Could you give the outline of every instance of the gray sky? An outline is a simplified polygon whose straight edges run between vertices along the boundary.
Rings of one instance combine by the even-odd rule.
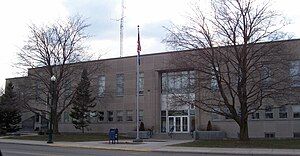
[[[26,39],[28,30],[27,26],[31,24],[45,24],[74,15],[78,14],[88,18],[87,22],[91,24],[87,32],[92,36],[87,43],[90,47],[88,51],[96,55],[102,55],[102,58],[106,58],[119,57],[119,22],[117,21],[121,16],[121,0],[0,0],[0,17],[1,21],[0,28],[0,67],[1,71],[0,78],[0,87],[4,87],[5,78],[16,77],[21,76],[16,68],[12,67],[17,61],[16,54],[23,45]],[[165,45],[160,43],[167,33],[162,26],[168,26],[171,22],[176,23],[184,23],[184,17],[187,13],[193,0],[125,0],[124,46],[124,56],[136,55],[137,25],[140,25],[141,36],[142,54],[167,51]],[[300,37],[300,23],[299,0],[273,0],[273,8],[281,12],[291,20],[291,24],[285,28],[285,31],[292,33],[296,39]],[[208,4],[208,0],[200,0],[205,8]]]

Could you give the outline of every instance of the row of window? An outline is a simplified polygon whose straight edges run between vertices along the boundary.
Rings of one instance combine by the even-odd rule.
[[[134,121],[133,116],[134,118],[134,111],[132,110],[120,110],[112,111],[108,110],[110,111],[105,111],[91,112],[89,116],[89,119],[91,123],[109,122],[121,122],[125,121],[129,122]],[[72,119],[69,115],[69,113],[68,112],[64,112],[63,121],[63,123],[71,123]],[[139,121],[143,121],[143,110],[139,110]]]
[[[287,106],[284,105],[284,106],[279,107],[278,110],[278,118],[280,119],[284,119],[288,118],[288,113]],[[273,112],[275,108],[272,108],[274,107],[268,105],[268,106],[265,107],[264,114],[265,119],[273,119],[274,117],[274,112]],[[300,105],[293,105],[292,107],[291,105],[292,111],[292,117],[295,118],[300,118]],[[252,114],[252,119],[260,119],[260,112],[255,112],[257,113]]]
[[[116,96],[124,96],[124,81],[125,79],[124,74],[117,74],[116,77]],[[106,78],[104,75],[100,75],[98,81],[98,95],[99,97],[103,97],[105,95],[106,85]],[[64,94],[65,98],[69,98],[72,92],[71,82],[70,80],[66,80],[64,83]],[[143,95],[144,91],[144,73],[140,73],[139,76],[139,94],[142,95]],[[34,86],[35,94],[35,100],[39,100],[41,93],[41,84],[36,81]]]
[[[276,138],[276,135],[275,134],[277,133],[273,132],[265,132],[264,135],[264,137],[269,139],[274,138]],[[300,138],[300,132],[294,132],[293,134],[293,138]],[[238,135],[239,138],[240,133],[236,134]]]
[[[265,138],[274,138],[277,136],[275,134],[277,133],[274,132],[265,132]],[[294,138],[300,138],[300,133],[298,132],[294,132],[293,135]]]
[[[180,72],[174,72],[162,73],[162,93],[170,93],[168,92],[177,93],[184,93],[189,92],[191,88],[195,83],[195,71],[184,71]],[[292,85],[296,87],[296,86],[300,86],[300,60],[296,60],[298,61],[292,61],[291,63],[290,74],[292,77],[293,83]],[[116,96],[124,96],[124,84],[125,78],[124,74],[117,74],[116,77]],[[106,78],[104,75],[100,75],[102,76],[99,76],[98,85],[98,95],[103,98],[105,91],[106,85]],[[212,71],[211,86],[212,90],[217,90],[218,86],[216,77],[214,73],[219,70],[217,66],[216,69]],[[142,95],[144,91],[144,73],[140,73],[139,78],[139,93]],[[71,84],[69,80],[66,80],[64,88],[65,88],[65,95],[66,97],[70,96],[71,92]],[[36,100],[39,98],[41,87],[36,81],[35,88],[35,95]],[[270,70],[266,67],[264,68],[266,68],[263,74],[264,75],[269,75],[266,77],[266,81],[270,79],[269,74],[270,76]]]
[[[274,109],[278,109],[278,118],[280,119],[284,119],[288,118],[288,110],[286,105],[284,105],[278,108],[274,108],[273,106],[267,105],[264,110],[265,111],[258,111],[254,113],[251,115],[251,119],[256,120],[257,120],[261,119],[261,115],[264,115],[264,119],[273,119],[274,117]],[[300,105],[292,105],[291,107],[292,113],[292,117],[297,119],[298,117],[300,120]],[[212,114],[212,119],[215,120],[220,120],[221,118],[221,116],[216,114]],[[225,117],[225,119],[229,119],[227,118]],[[238,112],[239,114],[241,113],[239,112]]]
[[[116,96],[124,96],[124,83],[125,79],[124,74],[117,74],[116,77]],[[99,76],[98,87],[98,94],[101,98],[102,97],[105,95],[105,91],[106,85],[105,87],[106,81],[106,77],[104,75],[100,75],[102,76]],[[139,94],[142,95],[143,95],[144,91],[144,73],[140,73],[139,76]]]
[[[296,61],[291,61],[291,63],[289,73],[291,77],[292,81],[292,87],[300,87],[300,60],[294,60]],[[268,65],[264,65],[262,69],[261,80],[262,78],[263,85],[267,85],[269,84],[272,78],[272,72],[269,66]],[[219,69],[217,66],[214,70],[212,68],[211,85],[211,90],[215,91],[216,90],[218,89],[217,79],[216,74],[216,70],[218,73]],[[238,80],[238,77],[237,76],[235,82],[232,84],[236,84]]]
[[[194,87],[195,81],[195,71],[183,71],[181,72],[174,72],[162,73],[161,82],[162,80],[162,86],[161,90],[163,94],[172,93],[190,93],[192,88],[193,85]]]
[[[71,86],[72,81],[70,79],[66,79],[65,81],[64,79],[63,87],[64,89],[62,91],[63,94],[65,99],[67,99],[71,97],[72,93],[72,84]],[[41,96],[46,92],[44,91],[43,90],[42,83],[38,81],[35,81],[34,84],[34,90],[35,100],[37,101],[41,100],[42,97]],[[50,96],[50,92],[49,94],[46,96]]]

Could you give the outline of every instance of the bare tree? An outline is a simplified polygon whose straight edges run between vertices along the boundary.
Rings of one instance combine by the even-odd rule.
[[[274,41],[285,38],[287,35],[279,31],[288,23],[281,15],[271,10],[268,2],[264,3],[259,3],[255,0],[211,0],[212,15],[205,14],[197,4],[193,9],[193,14],[188,17],[189,23],[183,26],[174,26],[167,29],[169,33],[164,42],[168,45],[176,49],[185,50],[190,50],[183,53],[176,53],[171,63],[184,69],[188,68],[196,71],[196,77],[197,83],[192,89],[196,96],[195,100],[191,101],[178,96],[177,99],[194,104],[200,109],[204,111],[221,115],[233,120],[239,125],[240,131],[240,140],[249,140],[248,129],[248,116],[262,108],[263,104],[271,102],[273,103],[284,104],[279,102],[285,100],[283,95],[288,92],[289,84],[289,64],[288,60],[290,56],[287,46],[284,42]]]
[[[53,110],[53,131],[58,134],[58,122],[63,112],[71,105],[70,101],[72,97],[74,90],[72,92],[71,87],[74,82],[75,81],[80,79],[80,72],[79,68],[84,68],[85,63],[81,63],[80,65],[74,63],[89,59],[84,42],[89,37],[85,32],[86,28],[89,26],[82,17],[72,17],[65,21],[59,21],[51,25],[41,26],[33,25],[29,26],[30,34],[24,46],[18,54],[19,60],[18,67],[29,68],[28,75],[30,82],[27,86],[26,99],[25,101],[24,99],[25,107],[34,112],[42,112],[50,114],[50,106]],[[50,78],[54,75],[56,77],[56,81],[53,86],[54,94],[55,96],[51,97],[51,84]],[[51,98],[53,98],[54,105],[50,105]],[[23,90],[23,97],[25,94]]]

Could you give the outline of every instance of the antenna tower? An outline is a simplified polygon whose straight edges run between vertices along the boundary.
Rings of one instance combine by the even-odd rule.
[[[121,8],[122,12],[121,10],[120,26],[120,57],[123,57],[123,38],[124,24],[124,8],[125,8],[124,4],[124,0],[122,0],[122,4]]]

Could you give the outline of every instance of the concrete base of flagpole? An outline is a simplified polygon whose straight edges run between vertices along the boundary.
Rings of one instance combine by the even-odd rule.
[[[139,139],[137,138],[132,141],[138,143],[139,143],[143,142],[143,139]]]

